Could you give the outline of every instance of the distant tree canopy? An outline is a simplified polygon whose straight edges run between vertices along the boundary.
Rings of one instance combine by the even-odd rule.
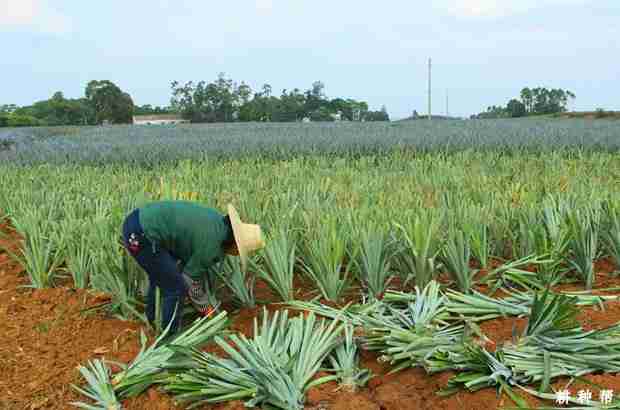
[[[170,107],[153,106],[149,104],[139,106],[134,105],[133,114],[136,115],[154,115],[171,114],[175,114],[174,110]]]
[[[389,121],[389,116],[385,107],[376,112],[369,111],[367,102],[339,98],[329,99],[324,92],[325,85],[319,81],[314,82],[309,90],[301,91],[298,87],[291,90],[284,89],[279,97],[274,96],[270,84],[264,84],[260,90],[254,91],[245,83],[238,84],[231,79],[227,79],[221,72],[216,80],[209,83],[202,81],[195,84],[191,81],[183,85],[176,81],[171,84],[172,92],[171,107],[185,118],[193,122],[228,122],[237,121],[246,122],[250,121],[289,122],[301,121],[307,118],[313,121],[333,121],[339,113],[342,120],[357,121]]]
[[[0,126],[25,126],[48,125],[82,125],[91,123],[92,113],[85,99],[68,99],[64,98],[63,93],[58,90],[50,99],[36,102],[32,106],[19,107],[12,105],[5,105],[0,108]]]
[[[254,91],[244,82],[238,84],[221,73],[215,81],[189,82],[183,85],[174,80],[171,85],[172,90],[171,107],[162,107],[149,105],[135,106],[131,96],[109,80],[93,80],[86,85],[83,98],[67,99],[60,90],[47,100],[39,101],[29,106],[19,107],[13,104],[0,105],[0,126],[79,125],[94,125],[106,122],[116,124],[132,122],[135,115],[179,114],[193,122],[247,122],[254,121],[287,122],[302,121],[306,119],[313,121],[333,121],[337,118],[352,121],[389,121],[387,110],[384,105],[380,111],[370,111],[366,102],[340,98],[328,99],[324,92],[325,86],[321,81],[315,81],[308,90],[303,91],[297,88],[290,90],[283,89],[279,97],[272,94],[272,87],[266,83],[260,90]]]
[[[46,125],[50,126],[63,125],[88,125],[101,124],[104,120],[113,123],[131,123],[134,108],[132,99],[128,94],[123,92],[112,82],[106,80],[89,82],[85,90],[85,98],[71,99],[66,99],[61,91],[55,92],[50,99],[36,102],[30,106],[18,107],[13,104],[0,106],[0,126],[10,126],[8,127]]]
[[[560,113],[566,111],[569,100],[576,98],[575,94],[570,91],[561,89],[549,89],[542,87],[531,88],[526,87],[521,90],[519,97],[521,99],[513,98],[507,103],[506,107],[498,106],[489,106],[485,112],[472,116],[472,118],[514,118],[532,115],[539,115]]]
[[[88,83],[85,90],[85,96],[91,109],[93,110],[95,118],[95,123],[100,124],[105,121],[112,123],[132,123],[134,105],[131,96],[123,91],[111,81],[105,80],[100,81],[94,80]]]

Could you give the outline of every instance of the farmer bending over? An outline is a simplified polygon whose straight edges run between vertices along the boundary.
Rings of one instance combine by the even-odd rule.
[[[239,256],[243,271],[247,268],[247,254],[264,247],[260,226],[242,223],[234,207],[229,204],[227,216],[220,214],[217,210],[205,207],[191,201],[161,201],[152,203],[132,211],[126,218],[123,225],[124,246],[141,267],[147,272],[149,280],[146,313],[148,320],[153,324],[155,316],[155,287],[159,287],[162,298],[162,324],[165,328],[172,320],[171,335],[181,328],[182,308],[187,293],[193,305],[201,315],[208,316],[218,308],[209,304],[207,291],[212,291],[214,280],[207,274],[210,268],[224,259],[225,254]]]

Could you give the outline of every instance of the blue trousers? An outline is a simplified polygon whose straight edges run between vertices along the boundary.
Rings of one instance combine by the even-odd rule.
[[[164,328],[172,321],[169,335],[175,333],[182,327],[182,313],[184,301],[187,294],[187,287],[178,264],[179,260],[167,250],[160,247],[147,239],[139,222],[139,210],[135,209],[126,218],[123,225],[123,233],[124,245],[129,253],[148,275],[149,281],[149,287],[147,295],[146,314],[148,320],[153,323],[155,319],[155,287],[159,287],[162,300],[162,324]]]

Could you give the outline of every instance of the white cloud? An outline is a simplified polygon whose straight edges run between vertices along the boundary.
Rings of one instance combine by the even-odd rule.
[[[71,23],[70,19],[53,8],[44,0],[0,0],[0,30],[4,31],[9,30],[22,30],[35,31],[49,33],[63,33],[71,31]]]

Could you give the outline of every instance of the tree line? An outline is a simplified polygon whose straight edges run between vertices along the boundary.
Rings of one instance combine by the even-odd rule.
[[[221,73],[215,81],[208,83],[204,81],[181,84],[175,80],[171,85],[172,91],[171,107],[186,119],[195,122],[291,122],[308,120],[313,121],[332,121],[336,118],[351,121],[390,121],[385,105],[378,111],[370,111],[366,102],[340,98],[328,99],[325,94],[325,85],[320,81],[315,81],[309,89],[302,91],[298,88],[291,90],[283,89],[279,97],[274,94],[270,84],[264,84],[260,90],[254,91],[244,82],[238,84]]]
[[[515,118],[528,116],[554,114],[568,111],[567,110],[568,103],[576,98],[575,94],[569,90],[557,89],[549,89],[542,87],[531,88],[526,87],[521,90],[519,98],[511,98],[505,106],[489,106],[485,112],[470,116],[473,118],[483,119],[496,118]]]
[[[120,124],[133,122],[133,115],[177,114],[195,123],[214,122],[243,122],[256,121],[279,122],[302,121],[333,121],[339,117],[343,120],[356,121],[389,121],[389,116],[384,105],[379,111],[370,111],[366,102],[340,98],[328,99],[324,92],[324,84],[319,81],[313,83],[311,88],[302,92],[297,87],[291,91],[284,89],[279,97],[272,94],[272,87],[268,84],[263,85],[260,91],[255,92],[244,82],[238,84],[221,73],[215,81],[188,82],[182,85],[178,81],[171,82],[171,91],[172,95],[169,106],[135,105],[131,96],[109,80],[91,80],[84,89],[84,97],[69,100],[59,91],[53,94],[51,98],[22,107],[12,104],[0,105],[0,127],[4,126],[15,127],[19,126],[94,125],[106,123]]]
[[[75,99],[66,99],[61,91],[54,93],[50,99],[36,102],[29,106],[19,107],[13,104],[0,106],[0,126],[16,127],[21,126],[36,126],[45,125],[49,126],[66,125],[90,125],[101,124],[105,122],[116,123],[131,123],[134,110],[134,104],[130,95],[108,80],[98,81],[94,80],[89,82],[85,88],[84,97]]]

